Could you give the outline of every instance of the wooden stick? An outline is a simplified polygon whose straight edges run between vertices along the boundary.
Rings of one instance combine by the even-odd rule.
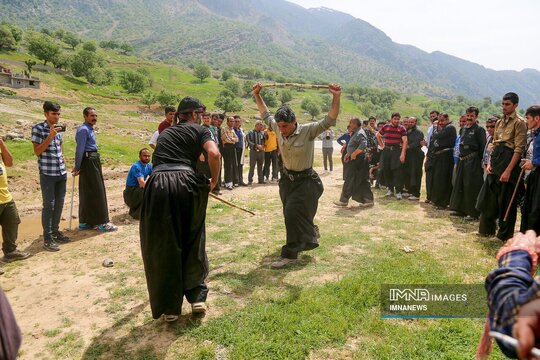
[[[507,208],[503,221],[506,222],[509,215],[510,210],[515,198],[518,188],[524,173],[525,169],[523,168],[522,168],[512,196]]]
[[[327,85],[317,85],[309,84],[289,83],[269,83],[267,84],[262,84],[261,86],[262,88],[267,87],[296,87],[312,89],[327,89],[330,87]]]
[[[225,204],[243,211],[255,216],[255,213],[246,209],[243,208],[228,201],[210,192],[209,195],[211,197]]]

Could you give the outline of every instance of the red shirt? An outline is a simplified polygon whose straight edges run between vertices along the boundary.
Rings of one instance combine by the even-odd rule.
[[[163,120],[159,125],[158,128],[158,132],[160,133],[167,128],[171,126],[171,125],[167,120]]]
[[[384,138],[384,142],[385,146],[394,146],[402,144],[402,137],[407,135],[406,128],[401,125],[396,126],[398,127],[394,127],[390,124],[386,124],[379,132]]]

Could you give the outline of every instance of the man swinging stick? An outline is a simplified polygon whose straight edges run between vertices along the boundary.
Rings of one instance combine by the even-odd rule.
[[[270,115],[267,107],[260,95],[262,84],[258,83],[253,86],[253,93],[262,118],[268,126],[278,134],[278,142],[282,157],[284,168],[284,172],[279,182],[279,190],[282,203],[286,230],[286,243],[282,248],[280,258],[271,264],[272,268],[278,269],[296,263],[299,252],[310,250],[318,247],[318,228],[312,223],[318,207],[318,200],[324,189],[318,174],[313,170],[314,148],[314,140],[324,131],[335,125],[339,112],[341,88],[338,84],[329,84],[328,88],[333,98],[328,114],[323,120],[307,124],[298,124],[294,113],[288,105],[281,106],[276,112],[274,116]]]

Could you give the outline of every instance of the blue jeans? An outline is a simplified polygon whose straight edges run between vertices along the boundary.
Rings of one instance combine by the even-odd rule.
[[[53,234],[59,232],[59,225],[66,192],[67,174],[59,176],[51,176],[40,174],[40,182],[43,201],[42,219],[43,233],[45,241],[50,241]]]

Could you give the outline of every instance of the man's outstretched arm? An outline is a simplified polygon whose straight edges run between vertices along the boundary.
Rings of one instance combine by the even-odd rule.
[[[262,90],[262,86],[261,83],[257,83],[253,85],[252,89],[255,100],[261,116],[269,111],[264,101],[260,95],[260,91]]]

